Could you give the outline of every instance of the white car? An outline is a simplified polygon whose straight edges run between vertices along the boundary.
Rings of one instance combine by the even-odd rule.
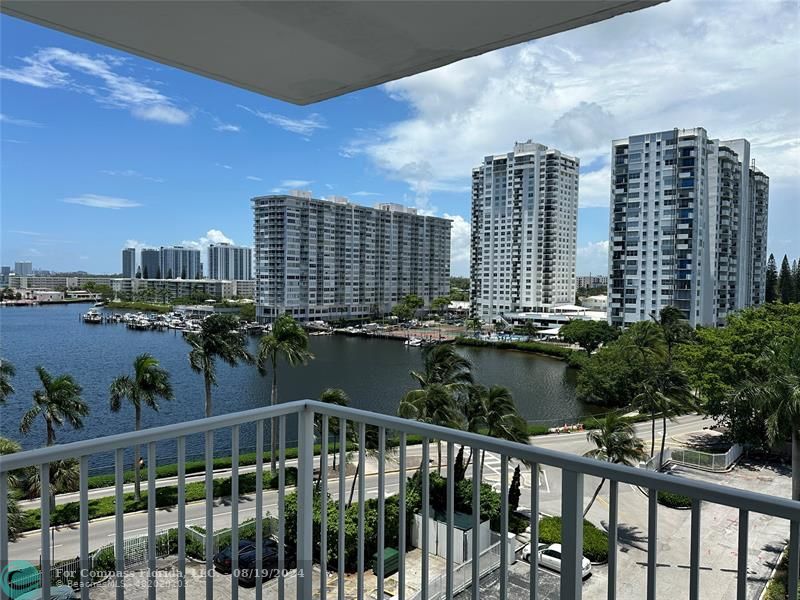
[[[522,552],[522,559],[527,562],[531,562],[531,543],[528,543],[523,547]],[[537,553],[547,548],[549,544],[539,543],[537,549]]]
[[[555,544],[549,545],[540,543],[538,546],[538,564],[560,573],[561,571],[561,557],[562,551],[561,544]],[[591,575],[591,563],[587,558],[582,557],[581,565],[582,567],[582,578],[585,579]],[[523,550],[523,559],[530,562],[530,543]]]

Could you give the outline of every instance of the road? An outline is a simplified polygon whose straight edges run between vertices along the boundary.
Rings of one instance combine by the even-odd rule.
[[[581,454],[590,448],[584,432],[532,437],[531,441],[534,445],[570,453]],[[77,525],[54,527],[51,539],[52,549],[56,560],[72,558],[79,554],[79,531]],[[542,512],[554,514],[560,512],[560,478],[556,469],[545,469],[540,477]],[[40,531],[27,533],[9,546],[10,558],[38,561],[40,553]],[[92,549],[114,541],[115,520],[113,516],[90,521],[89,534]],[[668,434],[680,434],[701,429],[710,424],[710,420],[695,416],[682,417],[668,428]],[[135,537],[147,532],[147,512],[125,514],[124,520],[126,537]],[[214,529],[229,527],[231,523],[231,499],[216,499],[214,503]],[[484,479],[498,487],[500,479],[500,456],[486,454]],[[205,525],[205,500],[186,505],[186,524]],[[177,509],[171,508],[156,510],[156,530],[167,529],[177,525]],[[377,497],[377,462],[368,459],[366,474],[366,498]],[[255,493],[241,496],[239,500],[239,522],[255,517]],[[385,494],[394,494],[399,487],[396,458],[387,462]],[[421,458],[422,446],[415,445],[407,447],[408,475],[417,468]],[[262,491],[265,510],[277,515],[277,490]],[[530,495],[530,471],[523,474],[523,492],[521,506]],[[114,487],[90,490],[90,497],[114,495]],[[329,481],[329,490],[334,498],[338,498],[338,480],[332,477]],[[636,426],[639,436],[649,435],[649,424],[645,423]],[[157,486],[175,485],[175,477],[156,480]],[[77,500],[77,494],[63,494],[58,499],[59,503]],[[204,473],[187,476],[186,481],[204,481]],[[215,477],[230,476],[230,470],[215,471]],[[586,483],[585,492],[588,496],[595,489],[590,481]],[[254,466],[240,468],[241,473],[254,471]],[[296,465],[296,460],[286,460],[288,466]],[[435,461],[435,446],[431,446],[431,455]],[[347,494],[353,477],[348,477]],[[132,484],[125,487],[132,490]],[[31,506],[38,506],[37,500]]]

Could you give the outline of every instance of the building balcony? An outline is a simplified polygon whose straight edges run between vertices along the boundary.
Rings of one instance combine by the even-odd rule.
[[[799,565],[800,507],[790,500],[616,464],[370,412],[311,401],[300,401],[118,435],[27,451],[0,458],[0,561],[26,559],[8,539],[8,476],[19,469],[38,469],[42,480],[48,480],[50,464],[71,457],[80,463],[80,509],[76,525],[66,529],[78,538],[78,557],[57,557],[48,498],[39,501],[41,531],[22,538],[37,541],[38,566],[31,573],[47,598],[58,577],[72,569],[82,598],[94,598],[104,587],[92,580],[102,552],[112,555],[111,581],[117,598],[176,598],[252,597],[252,590],[239,589],[240,557],[234,551],[223,574],[214,571],[219,537],[203,534],[228,527],[231,548],[250,538],[255,542],[255,564],[280,566],[277,577],[267,582],[259,570],[254,573],[256,599],[274,592],[300,599],[358,597],[426,599],[451,598],[462,592],[476,598],[490,573],[500,598],[510,598],[509,570],[519,548],[508,528],[512,512],[507,495],[512,467],[519,464],[525,481],[542,468],[552,473],[544,500],[544,485],[529,486],[519,504],[529,506],[528,536],[536,540],[543,503],[562,518],[560,599],[582,598],[583,507],[598,478],[609,480],[607,597],[615,597],[620,561],[620,501],[624,486],[636,486],[645,493],[648,530],[640,533],[647,551],[645,588],[640,598],[656,599],[660,547],[657,492],[663,490],[691,497],[691,528],[686,549],[690,599],[700,598],[701,564],[706,553],[700,519],[703,510],[732,509],[738,513],[737,599],[747,596],[749,524],[764,515],[790,520],[789,565]],[[454,478],[446,477],[445,508],[434,516],[430,494],[431,458],[441,446],[443,474],[453,473],[456,449],[464,447],[475,457],[486,451],[485,461],[473,460],[466,476],[471,476],[471,506],[481,506],[481,462],[492,463],[496,478],[483,480],[501,492],[499,523],[481,523],[479,512],[462,507],[456,512]],[[187,438],[204,438],[205,473],[212,474],[215,438],[228,437],[231,449],[229,503],[215,503],[213,477],[187,474]],[[113,520],[89,520],[89,467],[97,458],[112,457],[114,468],[113,486],[116,510]],[[143,446],[146,459],[146,513],[124,514],[124,453],[135,445]],[[347,430],[356,432],[355,443],[357,527],[345,534],[345,505],[332,502],[327,511],[312,510],[316,497],[343,498],[350,492],[351,480],[345,469],[330,470],[332,460],[346,465],[354,436]],[[264,430],[274,419],[279,425],[276,492],[240,494],[241,476],[255,477],[255,490],[265,489]],[[156,506],[163,484],[155,475],[160,453],[162,461],[176,457],[174,524],[168,532],[159,527],[164,511]],[[255,465],[240,466],[241,438],[254,434]],[[188,478],[205,480],[205,500],[186,504]],[[408,512],[410,475],[421,478],[419,512]],[[530,597],[537,598],[539,575],[535,565],[530,570]],[[373,539],[366,539],[366,511],[377,517]],[[138,533],[125,525],[133,518],[146,520],[145,533]],[[798,568],[789,572],[789,593],[796,596]],[[144,590],[134,586],[132,576],[144,570]],[[371,448],[372,474],[366,475],[367,447]],[[319,440],[339,441],[335,453]],[[481,548],[478,561],[470,559],[475,546]],[[297,468],[296,484],[286,476]],[[368,476],[377,487],[366,489]],[[162,566],[168,554],[170,568]]]

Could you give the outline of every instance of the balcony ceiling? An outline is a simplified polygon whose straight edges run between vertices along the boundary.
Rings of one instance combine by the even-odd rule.
[[[433,1],[346,1],[130,0],[2,0],[1,12],[242,88],[296,104],[308,104],[417,73],[506,46],[568,30],[657,4],[665,0],[556,0],[475,2],[455,0]]]

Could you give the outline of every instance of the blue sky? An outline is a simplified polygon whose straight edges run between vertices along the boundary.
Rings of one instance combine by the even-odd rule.
[[[756,162],[771,176],[770,251],[800,255],[798,193],[800,179],[798,25],[796,4],[775,2],[753,5],[676,0],[664,5],[563,34],[480,56],[441,69],[307,107],[296,107],[1,15],[0,110],[2,218],[0,252],[3,265],[26,258],[43,269],[118,272],[122,246],[227,241],[252,244],[251,197],[281,189],[311,189],[316,196],[343,195],[358,203],[399,202],[454,219],[453,274],[466,274],[468,265],[469,170],[487,154],[505,152],[518,140],[533,139],[578,156],[581,160],[578,273],[606,270],[609,154],[611,138],[675,127],[705,126],[713,138],[749,137]]]

